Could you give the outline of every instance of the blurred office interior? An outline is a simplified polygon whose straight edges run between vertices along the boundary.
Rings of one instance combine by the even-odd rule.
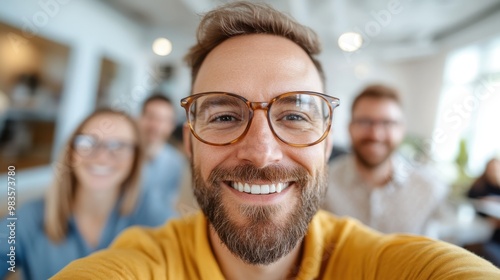
[[[154,90],[166,91],[176,103],[190,92],[190,73],[181,58],[194,40],[200,14],[226,1],[208,0],[87,0],[1,0],[0,5],[0,150],[2,161],[0,180],[4,182],[8,164],[17,167],[18,200],[23,201],[42,194],[50,183],[53,169],[57,167],[57,155],[66,138],[79,122],[97,107],[107,105],[137,115],[142,101]],[[424,0],[420,1],[402,0],[274,0],[266,2],[288,13],[317,32],[324,45],[320,58],[324,65],[327,78],[326,93],[340,98],[342,102],[335,115],[334,132],[336,146],[349,150],[348,124],[352,98],[367,84],[379,82],[396,87],[402,94],[407,122],[408,136],[400,151],[416,160],[433,164],[447,182],[454,187],[454,195],[461,195],[491,157],[500,155],[500,51],[500,0]],[[181,107],[177,106],[178,122],[182,123],[185,118]],[[0,197],[4,202],[6,193],[1,193]],[[341,37],[345,32],[356,32]]]

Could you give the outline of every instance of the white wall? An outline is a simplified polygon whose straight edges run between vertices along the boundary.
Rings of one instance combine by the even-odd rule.
[[[431,138],[435,124],[438,107],[443,81],[443,74],[446,57],[446,53],[439,53],[434,55],[419,59],[387,65],[388,70],[390,71],[395,83],[397,84],[402,94],[407,124],[407,129],[410,134],[424,138]]]

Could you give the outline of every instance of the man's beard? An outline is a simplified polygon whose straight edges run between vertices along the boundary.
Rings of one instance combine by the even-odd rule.
[[[248,264],[257,265],[265,265],[273,263],[290,253],[303,238],[307,231],[309,223],[317,211],[326,190],[326,174],[324,169],[318,170],[318,174],[313,178],[302,166],[290,169],[277,165],[270,166],[260,169],[250,164],[227,168],[218,166],[210,174],[206,183],[202,178],[200,170],[191,163],[194,177],[194,193],[199,205],[222,242],[233,254]],[[222,182],[249,182],[262,180],[275,183],[280,182],[294,182],[292,188],[296,188],[300,196],[297,201],[298,202],[287,216],[283,217],[282,212],[286,210],[284,205],[257,206],[247,205],[241,205],[237,208],[238,214],[244,217],[244,224],[239,224],[233,220],[232,215],[222,201]],[[280,220],[276,220],[278,216],[283,218]]]
[[[386,153],[378,158],[368,156],[364,153],[361,152],[362,146],[363,146],[372,142],[376,142],[378,141],[367,140],[363,140],[353,146],[353,151],[356,158],[361,165],[368,169],[374,169],[386,162],[391,156],[395,149],[394,147],[387,143],[382,143],[385,147]]]

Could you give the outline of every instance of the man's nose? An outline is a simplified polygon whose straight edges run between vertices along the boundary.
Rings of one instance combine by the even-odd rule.
[[[237,144],[238,146],[237,158],[246,161],[251,162],[255,167],[262,168],[274,163],[279,162],[283,156],[281,148],[282,142],[275,137],[268,123],[265,110],[257,110],[255,113],[250,127],[245,137]]]
[[[368,135],[370,139],[377,140],[383,140],[386,134],[386,129],[383,124],[378,122],[374,122],[368,129],[367,131],[367,135]]]

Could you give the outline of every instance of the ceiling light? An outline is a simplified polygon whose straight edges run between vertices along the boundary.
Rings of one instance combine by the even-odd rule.
[[[338,40],[338,44],[341,50],[345,51],[346,52],[352,52],[356,51],[361,47],[363,43],[363,39],[361,35],[361,34],[354,32],[346,32],[341,35]]]
[[[153,43],[152,48],[154,53],[160,56],[165,56],[171,53],[172,49],[172,44],[168,39],[164,38],[157,38]]]

